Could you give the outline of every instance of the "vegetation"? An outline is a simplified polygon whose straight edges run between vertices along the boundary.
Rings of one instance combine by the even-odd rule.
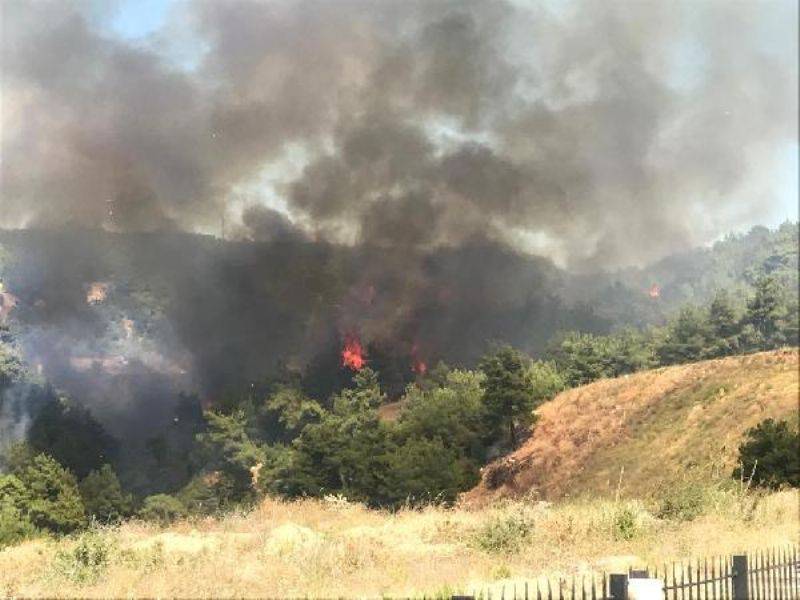
[[[748,430],[746,440],[739,446],[739,464],[732,475],[737,478],[747,478],[749,482],[757,486],[776,489],[782,486],[800,487],[800,433],[790,427],[788,421],[769,418]]]
[[[0,498],[3,504],[8,504],[14,507],[24,519],[38,529],[62,533],[68,533],[77,529],[85,523],[85,513],[83,504],[74,475],[49,456],[39,454],[23,462],[15,465],[10,474],[4,476],[0,482]]]
[[[510,446],[513,450],[517,445],[517,427],[530,427],[534,419],[535,400],[532,383],[524,356],[507,345],[498,349],[483,359],[479,367],[484,374],[483,387],[487,418],[494,429],[508,432]]]
[[[102,523],[116,522],[132,514],[133,504],[132,496],[123,492],[116,474],[110,465],[104,464],[99,471],[92,471],[80,482],[79,489],[87,514]]]
[[[774,351],[722,358],[646,371],[614,379],[604,379],[562,393],[537,409],[538,419],[529,439],[515,452],[486,466],[480,485],[466,494],[466,500],[481,505],[498,498],[534,492],[549,500],[574,495],[633,498],[652,493],[670,503],[656,509],[663,517],[685,519],[691,512],[693,486],[717,482],[746,486],[752,470],[752,461],[742,477],[730,475],[741,460],[737,450],[749,430],[768,418],[778,421],[797,419],[798,349],[780,349]]]
[[[630,568],[660,565],[687,557],[724,556],[744,548],[753,549],[791,544],[795,540],[798,490],[742,492],[734,481],[731,486],[703,488],[704,502],[699,516],[689,521],[658,517],[659,499],[626,500],[577,498],[549,504],[530,499],[506,502],[478,510],[431,505],[421,509],[402,508],[389,514],[337,498],[284,501],[268,497],[246,513],[236,511],[218,517],[180,521],[168,526],[131,522],[53,541],[36,540],[0,553],[0,588],[10,597],[413,597],[432,596],[447,586],[454,594],[489,588],[498,599],[502,590],[541,577],[579,577],[592,571],[625,572]]]
[[[312,395],[304,375],[284,368],[274,377],[232,388],[204,412],[195,397],[182,397],[170,430],[157,431],[143,444],[150,475],[157,484],[137,486],[135,478],[120,468],[118,445],[78,400],[69,397],[26,369],[7,329],[0,329],[0,416],[28,411],[25,444],[5,448],[0,486],[0,537],[11,542],[40,532],[67,534],[91,522],[114,523],[134,515],[163,524],[192,515],[210,515],[256,504],[266,495],[288,498],[337,496],[372,507],[393,509],[439,502],[450,504],[480,481],[481,468],[491,459],[517,450],[520,444],[548,443],[557,455],[535,483],[545,494],[560,493],[565,482],[548,482],[552,472],[563,475],[574,460],[588,478],[618,479],[608,468],[619,463],[609,450],[591,456],[581,454],[595,442],[573,442],[571,436],[549,441],[540,431],[564,430],[548,422],[545,427],[530,427],[557,409],[548,402],[563,390],[658,367],[688,363],[798,344],[798,305],[789,270],[794,256],[779,244],[760,266],[740,276],[746,287],[721,288],[702,305],[685,305],[661,327],[623,328],[607,335],[569,330],[558,334],[538,361],[509,346],[498,346],[483,357],[475,370],[452,369],[443,363],[418,377],[393,399],[400,408],[396,419],[382,419],[380,409],[389,401],[379,373],[368,367],[356,372],[351,382],[328,396]],[[798,485],[797,463],[786,459],[797,444],[785,425],[766,423],[742,447],[742,468],[755,486]],[[714,394],[726,394],[739,381],[733,372],[690,392],[654,396],[615,425],[620,435],[630,425],[652,437],[664,434],[654,425],[673,408],[676,414],[698,405],[711,409]],[[668,497],[656,513],[667,519],[688,520],[698,511],[689,495]],[[512,462],[485,471],[499,493],[519,477]],[[734,411],[719,417],[737,435],[758,421]],[[611,529],[624,540],[640,523],[623,511]],[[625,402],[618,397],[605,415],[596,415],[595,424],[614,419]],[[378,353],[372,365],[397,370]],[[629,478],[640,468],[623,460]],[[559,405],[559,418],[565,419],[570,409]],[[749,399],[765,396],[760,388]],[[392,386],[404,379],[395,373]],[[590,440],[605,439],[594,431]],[[696,446],[706,452],[706,440]],[[741,288],[750,292],[742,301]]]

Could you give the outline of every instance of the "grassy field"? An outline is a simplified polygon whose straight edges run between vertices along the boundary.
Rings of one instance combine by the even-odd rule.
[[[735,487],[685,489],[682,493],[686,515],[659,515],[664,509],[663,501],[571,500],[552,505],[532,500],[509,501],[481,509],[431,507],[423,510],[404,510],[391,514],[336,500],[266,501],[250,513],[173,524],[165,528],[133,521],[116,528],[101,528],[74,538],[34,540],[0,552],[0,593],[6,596],[87,597],[358,597],[432,595],[517,584],[540,577],[559,577],[719,554],[796,542],[798,493],[743,494]]]
[[[467,495],[467,501],[479,504],[501,497],[514,497],[536,490],[539,496],[548,500],[587,494],[611,497],[618,495],[638,497],[658,492],[659,487],[689,481],[707,482],[727,479],[735,466],[738,447],[745,431],[767,417],[796,421],[798,408],[798,350],[794,348],[662,368],[613,379],[602,380],[564,392],[538,410],[539,419],[529,440],[510,456],[485,469],[482,483]]]

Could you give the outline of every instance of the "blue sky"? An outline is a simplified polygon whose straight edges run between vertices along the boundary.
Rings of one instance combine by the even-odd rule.
[[[110,26],[113,32],[124,39],[134,39],[143,37],[155,31],[164,24],[171,6],[175,4],[175,0],[122,0],[111,20]]]

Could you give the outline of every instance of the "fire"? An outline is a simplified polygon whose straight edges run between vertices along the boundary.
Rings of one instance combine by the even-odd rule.
[[[366,363],[365,354],[359,339],[354,335],[347,335],[345,338],[345,343],[341,354],[342,358],[342,366],[347,367],[355,371],[362,369]]]
[[[411,353],[412,359],[412,363],[411,367],[412,371],[419,375],[425,375],[427,371],[427,365],[425,361],[419,357],[419,348],[416,343],[412,346]]]
[[[92,305],[104,302],[107,296],[109,287],[108,283],[100,282],[92,282],[89,286],[86,296],[86,303]]]
[[[655,299],[659,298],[660,297],[661,289],[658,285],[654,283],[649,290],[648,294],[650,298]]]

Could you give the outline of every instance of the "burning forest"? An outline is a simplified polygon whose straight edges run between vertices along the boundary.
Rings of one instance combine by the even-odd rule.
[[[377,508],[454,501],[489,474],[484,465],[519,448],[532,433],[534,410],[566,389],[655,367],[796,345],[797,213],[786,201],[787,160],[797,147],[797,6],[777,0],[766,10],[740,3],[471,0],[297,0],[165,1],[146,29],[137,3],[6,0],[0,7],[3,94],[0,177],[0,493],[6,477],[62,468],[85,489],[112,488],[118,504],[107,521],[138,515],[214,514],[270,495],[288,498],[343,495]],[[31,531],[77,531],[100,509],[84,496],[84,512],[57,525],[30,521]]]

